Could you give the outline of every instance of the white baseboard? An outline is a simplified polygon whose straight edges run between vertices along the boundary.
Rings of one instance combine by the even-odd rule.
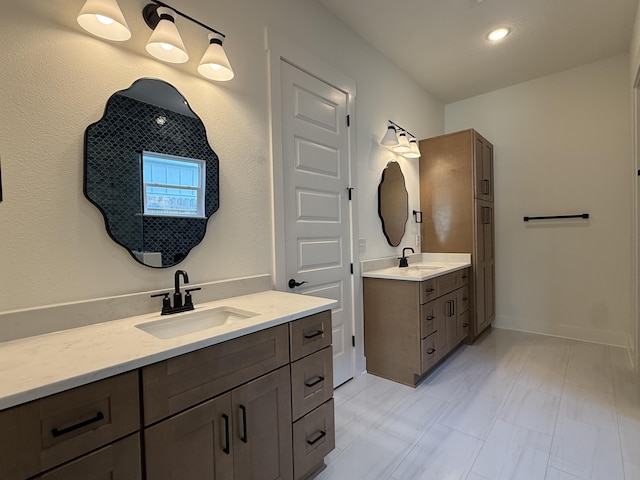
[[[596,329],[563,324],[551,324],[538,321],[534,322],[523,318],[511,317],[497,315],[493,323],[493,327],[525,332],[565,338],[625,348],[631,356],[630,348],[633,344],[628,333],[601,329]]]

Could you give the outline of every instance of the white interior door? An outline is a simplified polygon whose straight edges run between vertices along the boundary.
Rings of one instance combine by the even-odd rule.
[[[334,385],[337,386],[352,378],[354,369],[354,349],[352,345],[353,325],[352,319],[351,236],[351,218],[349,202],[349,142],[347,128],[347,94],[281,60],[283,159],[283,186],[285,217],[285,249],[287,278],[302,284],[291,288],[292,292],[323,297],[337,300],[338,305],[332,312],[333,331]]]

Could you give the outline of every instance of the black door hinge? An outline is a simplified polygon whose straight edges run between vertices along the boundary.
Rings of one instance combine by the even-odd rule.
[[[350,115],[347,115],[346,117],[346,121],[347,127],[350,127]]]
[[[354,347],[356,346],[355,337],[356,336],[352,336],[352,346]]]
[[[350,272],[353,276],[354,272],[354,266],[352,262],[350,265]]]
[[[352,199],[352,191],[355,189],[352,187],[347,187],[348,195],[348,200],[351,201]]]

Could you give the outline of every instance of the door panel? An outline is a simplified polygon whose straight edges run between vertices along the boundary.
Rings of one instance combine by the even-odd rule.
[[[351,218],[348,196],[349,178],[349,141],[346,121],[348,96],[343,92],[281,60],[283,155],[283,190],[285,209],[285,250],[287,275],[303,285],[290,291],[297,293],[335,299],[339,304],[332,312],[332,326],[334,349],[334,385],[340,385],[353,376],[354,351],[351,342],[352,331]]]

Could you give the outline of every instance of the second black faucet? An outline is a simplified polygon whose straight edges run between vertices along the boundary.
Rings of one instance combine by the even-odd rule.
[[[190,292],[194,291],[201,290],[201,287],[185,289],[184,303],[180,287],[180,277],[182,276],[185,285],[189,283],[189,278],[187,272],[183,270],[177,270],[174,275],[174,283],[175,287],[173,297],[173,307],[169,298],[169,292],[150,295],[153,297],[164,296],[161,314],[166,315],[192,310],[194,309],[192,298]]]

